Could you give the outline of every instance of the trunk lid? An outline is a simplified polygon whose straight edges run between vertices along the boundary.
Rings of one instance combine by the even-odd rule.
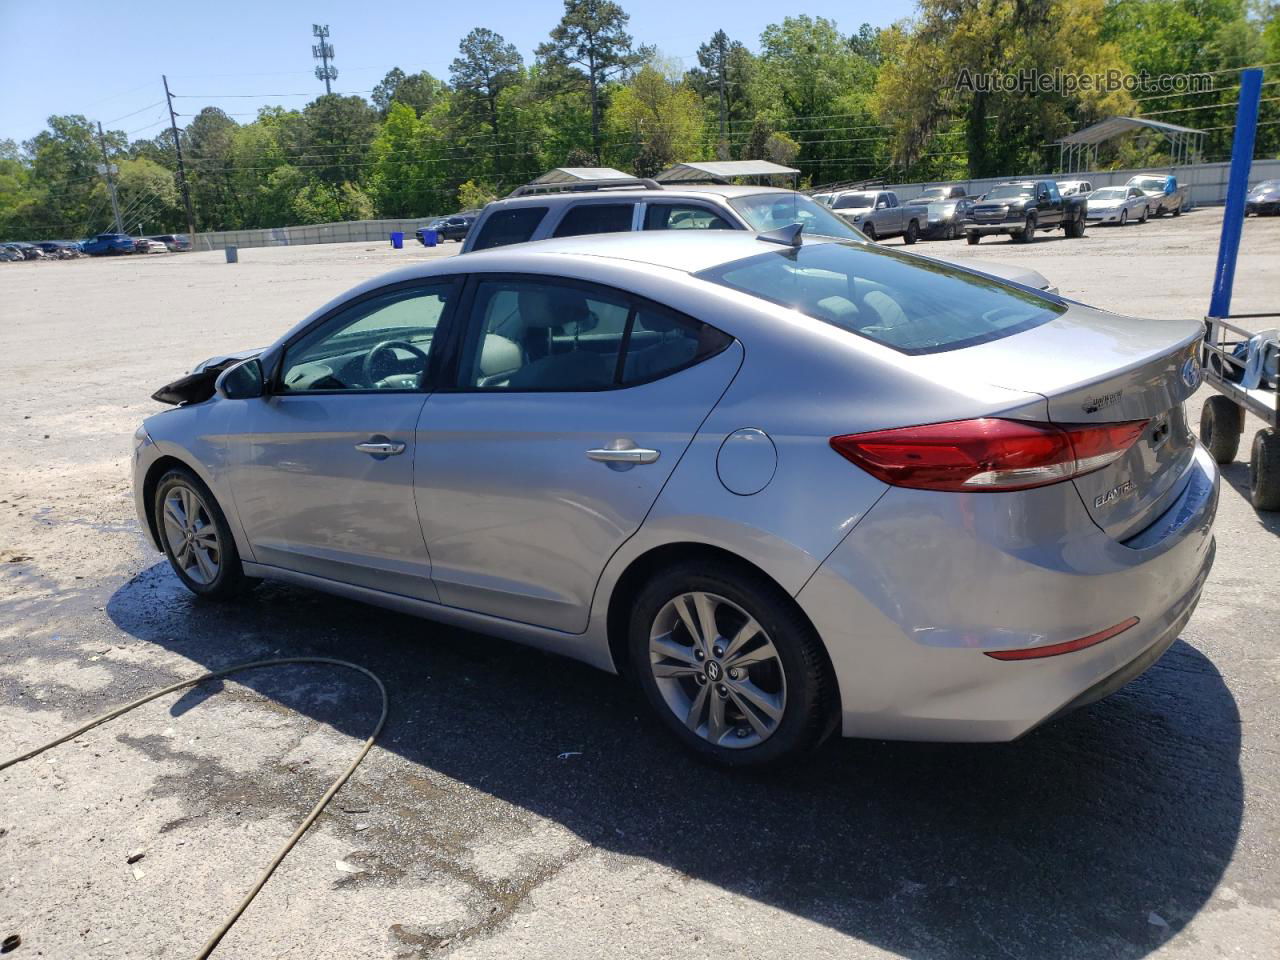
[[[1196,445],[1182,404],[1200,384],[1198,349],[1204,326],[1196,320],[1154,320],[1123,317],[1075,304],[1066,314],[1037,328],[949,355],[965,363],[969,372],[994,385],[1044,396],[1049,420],[1058,424],[1093,424],[1149,420],[1141,436],[1116,462],[1072,480],[1095,524],[1118,539],[1125,540],[1156,519],[1179,493],[1180,482]]]

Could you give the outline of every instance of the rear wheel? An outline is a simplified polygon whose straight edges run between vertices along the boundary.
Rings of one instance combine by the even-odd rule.
[[[1081,217],[1066,224],[1064,231],[1067,237],[1072,238],[1082,238],[1085,234],[1085,220]]]
[[[1022,231],[1018,238],[1020,242],[1027,243],[1032,242],[1035,238],[1035,233],[1037,225],[1037,221],[1034,214],[1028,214]]]
[[[1275,428],[1265,428],[1256,433],[1252,445],[1250,471],[1251,502],[1256,509],[1271,511],[1280,510],[1280,435]]]
[[[906,231],[904,235],[904,243],[909,245],[917,243],[919,232],[919,227],[917,222],[913,220],[908,223]]]
[[[154,497],[154,514],[163,550],[177,576],[191,592],[202,598],[221,600],[241,594],[252,583],[244,574],[236,546],[225,517],[207,486],[187,468],[174,468],[165,474],[157,485]]]
[[[1241,407],[1226,396],[1216,394],[1206,399],[1202,408],[1200,424],[1200,439],[1218,464],[1231,463],[1237,455],[1243,424]]]
[[[973,231],[966,231],[966,241],[968,245],[975,245],[979,244],[981,237],[980,233],[975,230]]]
[[[1181,204],[1180,203],[1172,209],[1172,217],[1179,217],[1182,212]]]
[[[628,638],[630,670],[642,694],[663,725],[689,749],[702,758],[726,766],[753,766],[777,762],[817,746],[832,729],[834,684],[819,639],[792,600],[769,580],[727,562],[678,564],[661,572],[640,592],[633,609]]]

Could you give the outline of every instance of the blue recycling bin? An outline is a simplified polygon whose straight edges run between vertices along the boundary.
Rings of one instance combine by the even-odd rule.
[[[394,249],[403,249],[404,236],[403,232],[391,232],[390,235],[391,244]]]
[[[427,229],[422,231],[422,234],[424,245],[428,247],[433,247],[437,245],[438,239],[438,233],[434,230]]]

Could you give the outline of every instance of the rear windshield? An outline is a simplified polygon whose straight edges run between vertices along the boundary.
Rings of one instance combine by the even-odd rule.
[[[472,249],[479,250],[525,242],[529,240],[549,208],[540,206],[538,207],[521,207],[496,211],[485,221]]]
[[[782,305],[907,354],[937,353],[998,339],[1045,323],[1067,311],[1065,306],[1036,294],[938,262],[907,256],[865,243],[818,243],[766,253],[706,270],[695,276]]]
[[[864,240],[864,236],[841,218],[803,194],[784,192],[771,192],[732,198],[728,202],[756,232],[768,232],[798,223],[804,224],[804,236],[823,236],[841,239]]]

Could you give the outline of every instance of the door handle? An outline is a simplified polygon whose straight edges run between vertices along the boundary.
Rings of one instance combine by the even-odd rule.
[[[403,442],[387,441],[369,441],[355,444],[355,449],[360,452],[380,458],[402,454],[405,450],[407,445]]]
[[[658,460],[661,452],[657,450],[631,446],[623,448],[596,448],[585,451],[588,459],[609,464],[621,464],[625,465],[650,464]]]

